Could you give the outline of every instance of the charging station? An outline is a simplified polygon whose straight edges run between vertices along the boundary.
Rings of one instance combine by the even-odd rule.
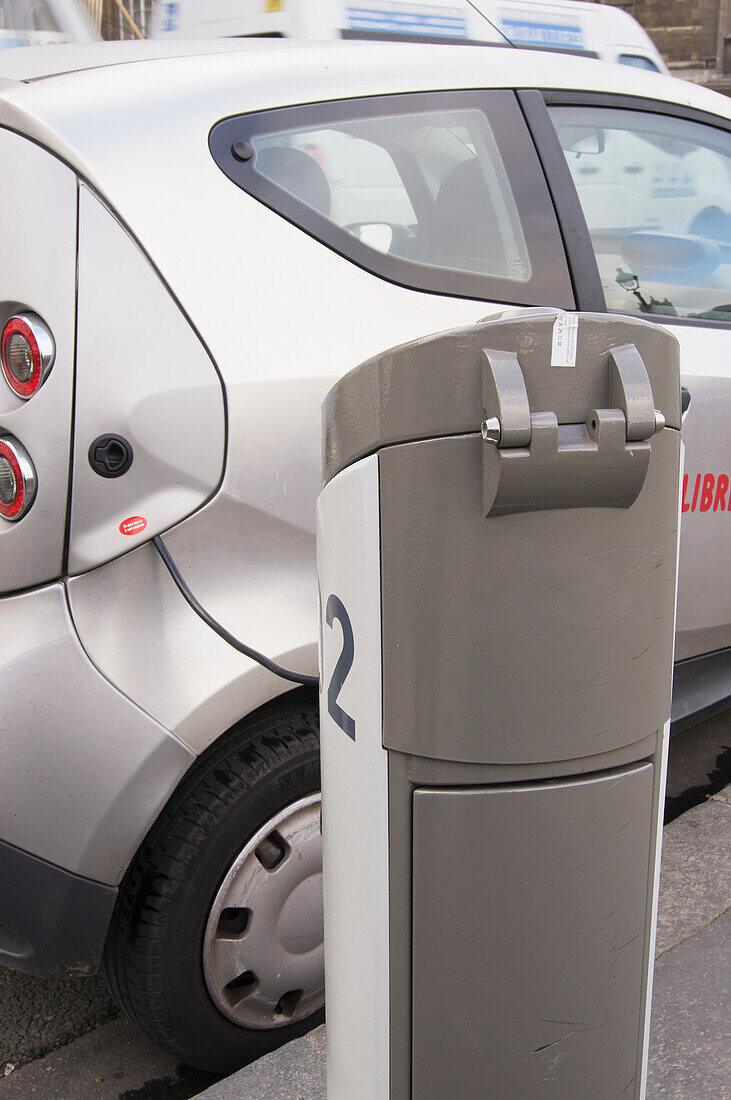
[[[681,413],[678,346],[672,334],[639,319],[527,309],[392,349],[352,370],[331,391],[324,405],[324,487],[318,503],[318,569],[321,599],[321,706],[329,1100],[474,1100],[478,1097],[619,1100],[644,1096],[661,828],[671,694],[678,541]]]

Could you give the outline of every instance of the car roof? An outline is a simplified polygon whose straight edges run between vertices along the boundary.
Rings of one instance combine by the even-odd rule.
[[[34,46],[5,50],[0,53],[0,79],[27,82],[84,70],[93,70],[127,63],[162,60],[173,57],[191,57],[221,52],[234,53],[262,49],[274,49],[285,44],[284,40],[251,39],[201,39],[193,41],[173,40],[139,40],[57,44],[51,46]]]
[[[103,42],[20,48],[0,54],[0,81],[34,82],[76,74],[99,78],[110,69],[133,64],[143,66],[150,75],[156,72],[174,94],[176,85],[184,87],[186,66],[209,72],[212,82],[223,63],[227,81],[234,72],[247,73],[247,85],[261,76],[268,86],[272,72],[281,77],[280,106],[285,104],[289,88],[292,102],[302,102],[308,78],[326,69],[331,87],[324,99],[385,92],[478,87],[548,87],[614,92],[685,103],[726,116],[726,98],[696,85],[626,66],[622,67],[554,51],[527,50],[508,46],[497,32],[494,44],[453,45],[364,41],[300,42],[293,39],[245,38]],[[286,74],[282,64],[282,51],[287,51]],[[247,64],[255,53],[256,65]],[[369,83],[371,92],[361,90]]]
[[[426,90],[513,87],[602,91],[670,101],[731,118],[731,104],[726,97],[688,82],[637,69],[549,51],[524,50],[503,45],[453,45],[383,42],[300,42],[290,39],[250,39],[110,42],[23,48],[4,52],[0,59],[0,93],[18,100],[7,81],[35,86],[31,98],[38,107],[46,101],[52,114],[53,101],[78,93],[77,109],[92,116],[100,107],[91,89],[126,89],[124,98],[130,109],[156,88],[169,99],[185,98],[191,80],[207,89],[207,100],[219,93],[220,101],[236,96],[242,111],[311,101]]]

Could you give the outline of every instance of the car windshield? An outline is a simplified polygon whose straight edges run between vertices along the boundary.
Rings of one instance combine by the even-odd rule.
[[[647,56],[636,54],[621,54],[618,59],[620,64],[631,67],[639,68],[647,71],[658,72],[660,71],[656,63]]]

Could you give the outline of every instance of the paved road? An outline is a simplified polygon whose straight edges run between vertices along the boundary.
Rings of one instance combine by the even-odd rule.
[[[158,1052],[123,1019],[113,1019],[117,1013],[101,978],[46,982],[0,969],[0,1100],[35,1096],[46,1100],[119,1100],[183,1100],[198,1093],[215,1078],[189,1071]],[[731,783],[731,709],[722,714],[680,735],[672,744],[668,781],[667,813],[671,819]],[[706,882],[704,892],[713,895],[713,882]]]
[[[48,981],[28,976],[0,967],[0,1074],[8,1072],[8,1066],[14,1067],[35,1060],[83,1035],[91,1029],[117,1015],[118,1011],[102,978],[59,980]]]

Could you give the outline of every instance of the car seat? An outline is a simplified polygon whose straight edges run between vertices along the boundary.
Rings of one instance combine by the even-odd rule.
[[[423,261],[445,267],[501,274],[505,272],[507,261],[497,214],[478,159],[473,157],[453,167],[442,182],[435,201],[430,229],[425,238]]]
[[[329,216],[331,201],[330,188],[324,171],[310,155],[298,149],[282,146],[271,146],[257,152],[255,164],[256,171],[303,202],[310,207],[325,216]]]

